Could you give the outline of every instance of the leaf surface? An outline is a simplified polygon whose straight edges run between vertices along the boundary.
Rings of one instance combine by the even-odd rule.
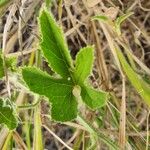
[[[101,91],[96,90],[89,86],[83,86],[81,91],[81,95],[82,99],[90,108],[94,109],[99,108],[105,105],[108,98],[108,93]]]
[[[64,39],[64,37],[63,33],[61,29],[56,23],[53,17],[47,10],[43,10],[40,15],[39,20],[40,28],[42,36],[41,48],[43,52],[45,57],[54,71],[60,75],[65,78],[68,78],[70,75],[69,69],[70,69],[73,67],[71,58],[68,48]]]
[[[18,123],[18,121],[16,115],[14,111],[14,109],[11,105],[6,102],[8,101],[1,98],[0,99],[0,124],[4,124],[11,130],[15,129],[17,127]]]
[[[36,68],[32,67],[25,67],[27,68],[23,68],[22,73],[24,79],[30,90],[41,95],[43,95],[47,97],[52,104],[51,114],[53,119],[59,121],[68,121],[76,118],[77,112],[77,103],[74,96],[72,95],[72,91],[73,87],[72,82],[67,80],[61,79],[57,79],[52,77],[46,73]]]
[[[52,77],[45,72],[41,71],[41,70],[34,67],[25,67],[24,69],[23,67],[22,74],[24,79],[26,83],[30,89],[32,91],[41,95],[43,95],[49,98],[52,98],[54,96],[65,96],[66,94],[66,93],[70,92],[71,89],[72,91],[72,83],[68,81],[63,79],[59,79]]]
[[[30,90],[38,94],[43,95],[47,97],[51,103],[52,107],[51,108],[51,115],[53,120],[60,121],[69,121],[75,119],[77,115],[77,98],[80,97],[80,91],[84,102],[92,109],[97,108],[103,106],[106,101],[107,94],[105,92],[97,91],[89,87],[84,85],[85,81],[90,74],[92,70],[92,66],[94,61],[94,50],[92,46],[88,46],[81,49],[77,55],[75,64],[75,68],[73,67],[72,60],[67,47],[64,39],[64,35],[62,34],[62,30],[58,27],[52,15],[47,12],[47,10],[42,10],[41,14],[39,18],[39,21],[42,37],[41,47],[45,57],[52,68],[55,72],[59,74],[62,78],[55,78],[40,70],[36,68],[32,67],[26,67],[22,69],[23,78]],[[81,87],[81,89],[76,88],[74,87]]]
[[[86,47],[81,49],[78,53],[76,57],[75,67],[74,76],[75,76],[77,84],[83,84],[86,79],[90,74],[92,70],[92,66],[94,61],[94,50],[92,46],[88,46]]]
[[[78,113],[77,106],[77,102],[75,98],[72,93],[72,92],[71,90],[69,94],[68,92],[65,96],[57,96],[52,98],[52,104],[51,115],[54,120],[63,121],[63,122],[65,121],[69,121],[75,119],[77,116],[77,111]]]

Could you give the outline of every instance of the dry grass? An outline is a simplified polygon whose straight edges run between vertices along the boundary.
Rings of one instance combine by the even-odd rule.
[[[63,29],[73,58],[74,58],[77,52],[80,48],[90,44],[95,45],[95,66],[91,77],[91,82],[95,88],[100,88],[110,92],[112,96],[106,107],[94,112],[89,110],[84,110],[84,114],[86,118],[99,132],[104,134],[108,139],[112,139],[120,145],[120,149],[124,149],[126,144],[126,149],[146,150],[150,149],[149,139],[150,135],[150,121],[149,117],[150,111],[146,104],[143,102],[138,94],[128,81],[122,70],[118,59],[114,50],[114,46],[113,42],[122,47],[126,46],[130,53],[133,59],[138,65],[133,66],[136,72],[137,72],[150,83],[150,1],[144,0],[89,0],[62,0],[53,2],[52,9],[54,16]],[[38,30],[37,19],[38,13],[43,1],[37,0],[13,0],[13,1],[2,7],[0,12],[1,16],[0,23],[0,45],[6,57],[14,56],[18,58],[18,66],[23,66],[26,64],[33,64],[36,58],[36,53],[38,50],[39,35]],[[42,123],[45,129],[43,129],[43,142],[46,149],[65,149],[65,147],[69,149],[84,149],[88,140],[89,135],[86,128],[81,125],[77,122],[68,122],[63,125],[50,121],[48,117],[47,117],[49,109],[46,102],[41,102],[41,113]],[[11,133],[15,142],[15,149],[28,149],[32,144],[33,140],[32,127],[34,127],[33,120],[32,118],[34,111],[25,110],[19,112],[21,121],[20,125],[17,130]],[[98,21],[91,21],[92,16],[103,13],[113,19],[127,11],[131,11],[135,13],[122,25],[122,35],[120,39],[113,34],[111,27]],[[2,81],[0,82],[1,96],[6,97],[16,93],[16,105],[21,105],[32,101],[31,97],[26,93],[24,88],[8,77],[6,79],[6,87]],[[8,138],[9,132],[6,128],[1,127],[0,138],[0,150],[6,143],[6,139]],[[97,142],[97,149],[110,149],[101,140]],[[47,65],[44,60],[40,65],[47,71]],[[50,134],[54,136],[52,138]]]

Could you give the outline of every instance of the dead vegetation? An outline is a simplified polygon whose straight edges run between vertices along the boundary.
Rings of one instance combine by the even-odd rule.
[[[84,108],[86,119],[91,122],[96,129],[110,139],[113,140],[120,145],[120,149],[124,149],[126,144],[126,149],[146,150],[150,149],[149,139],[150,135],[150,130],[149,109],[124,75],[122,71],[118,66],[118,61],[115,57],[116,55],[113,50],[113,42],[116,42],[122,48],[125,44],[130,51],[133,59],[136,63],[135,70],[138,73],[146,80],[150,83],[150,1],[144,0],[66,0],[52,1],[52,11],[56,19],[63,29],[73,58],[75,58],[78,49],[87,45],[95,45],[95,65],[91,77],[91,82],[95,88],[99,88],[111,92],[112,98],[108,101],[107,106],[95,112]],[[43,5],[44,1],[36,0],[13,0],[0,8],[0,42],[1,48],[6,57],[14,56],[18,58],[18,66],[30,65],[34,63],[38,49],[39,35],[37,21],[37,17],[41,6]],[[47,118],[48,110],[48,104],[42,101],[41,106],[41,115],[43,127],[42,131],[44,144],[46,149],[66,149],[67,145],[68,145],[74,149],[83,149],[89,139],[89,135],[84,127],[76,122],[68,122],[63,125],[52,122]],[[34,127],[33,120],[33,112],[28,110],[20,111],[20,118],[21,122],[17,130],[12,133],[16,149],[28,149],[34,141],[30,130]],[[1,96],[6,97],[12,94],[16,95],[16,105],[21,105],[25,103],[31,103],[32,99],[11,77],[6,80],[6,84],[2,81],[0,81]],[[127,12],[134,12],[134,14],[123,23],[121,27],[122,35],[119,39],[112,31],[111,27],[98,21],[91,21],[92,17],[99,14],[104,14],[114,20],[120,15],[121,15]],[[1,126],[0,139],[0,149],[4,148],[7,139],[8,139],[10,132],[5,128]],[[97,143],[97,149],[109,149],[100,139]],[[44,60],[41,64],[44,70],[47,70],[47,64]],[[24,139],[28,136],[29,141]],[[31,134],[29,135],[25,135],[26,132]],[[47,127],[51,129],[50,131]]]

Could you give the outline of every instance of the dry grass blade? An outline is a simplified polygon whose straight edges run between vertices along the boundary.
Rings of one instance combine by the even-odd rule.
[[[111,87],[109,80],[108,72],[107,71],[107,67],[105,62],[103,53],[102,48],[101,48],[99,39],[96,31],[96,27],[94,22],[92,22],[93,31],[95,36],[96,42],[96,50],[97,58],[96,56],[98,70],[99,76],[100,76],[104,86],[105,86],[104,89],[110,89]]]
[[[0,144],[0,148],[1,150],[6,139],[9,132],[10,131],[6,128],[2,128],[0,134],[1,140]]]
[[[61,143],[67,148],[70,150],[74,150],[70,147],[63,141],[53,132],[45,125],[42,126],[47,130],[48,130],[48,132],[52,135]]]
[[[27,150],[27,148],[24,142],[20,136],[15,130],[13,133],[13,137],[18,145],[19,145],[20,148],[24,150]]]
[[[89,7],[93,7],[99,3],[102,1],[100,0],[94,0],[90,1],[92,0],[87,0],[87,6]]]
[[[12,6],[11,4],[9,15],[7,18],[7,20],[4,28],[3,37],[3,45],[2,49],[4,54],[6,54],[6,43],[8,35],[9,29],[10,29],[13,22],[13,17],[15,14],[17,9],[14,3]]]
[[[121,103],[120,116],[120,128],[119,137],[119,141],[120,149],[123,150],[125,149],[126,143],[126,94],[125,81],[125,77],[123,77],[122,80],[122,99]]]

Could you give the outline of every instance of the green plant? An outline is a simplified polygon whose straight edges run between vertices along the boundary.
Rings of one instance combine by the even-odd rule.
[[[150,74],[149,69],[139,60],[138,59],[133,53],[129,43],[127,41],[126,36],[124,36],[121,32],[121,25],[127,18],[133,14],[134,13],[130,12],[122,15],[113,20],[107,16],[103,15],[99,15],[92,17],[92,20],[96,20],[100,21],[100,24],[107,40],[109,46],[112,54],[113,54],[114,59],[121,76],[122,82],[122,100],[120,110],[120,114],[119,135],[119,145],[120,149],[126,149],[127,147],[127,143],[131,140],[127,140],[126,129],[126,125],[130,124],[129,123],[126,116],[127,109],[126,104],[128,97],[126,93],[127,91],[127,87],[125,75],[131,84],[141,97],[148,106],[150,107],[150,88],[149,83],[142,79],[142,77],[136,72],[137,70],[137,66],[135,65],[139,65],[141,68],[143,73]],[[136,130],[133,126],[131,126],[133,130],[137,131]],[[112,96],[113,98],[113,93]]]
[[[56,77],[51,76],[45,72],[44,72],[37,68],[33,67],[26,67],[22,69],[23,78],[30,90],[34,92],[47,97],[52,105],[51,112],[52,119],[59,121],[68,121],[76,118],[78,111],[77,112],[78,103],[81,103],[80,99],[82,99],[84,103],[92,109],[96,109],[105,105],[108,98],[108,93],[101,91],[96,90],[92,88],[87,79],[91,72],[94,59],[94,50],[92,46],[88,46],[80,50],[76,57],[75,64],[74,65],[67,46],[64,39],[64,36],[61,29],[58,26],[55,21],[51,14],[49,14],[47,10],[43,9],[41,12],[39,19],[39,23],[42,37],[42,42],[40,43],[41,49],[49,65],[53,70],[55,72],[60,76],[56,78]]]
[[[16,63],[17,61],[15,57],[9,57],[9,58],[2,56],[4,55],[0,53],[0,79],[2,79],[5,75],[5,69],[8,68],[6,69],[12,71],[12,72],[16,70]]]
[[[18,120],[16,112],[16,107],[14,103],[10,100],[10,98],[8,99],[0,98],[0,124],[4,124],[11,130],[17,127],[18,124]],[[2,54],[0,54],[0,79],[2,79],[5,75],[5,67],[8,67],[6,68],[12,71],[15,69],[14,65],[16,61],[16,59],[12,58],[5,58],[5,60]]]
[[[114,52],[118,55],[116,55],[122,67],[122,69],[125,73],[129,80],[133,86],[137,91],[146,103],[146,104],[150,106],[150,98],[149,100],[150,94],[150,88],[149,84],[142,79],[142,77],[136,73],[132,67],[132,65],[136,67],[135,65],[132,57],[133,55],[131,57],[131,52],[130,52],[125,44],[123,44],[122,40],[119,44],[123,47],[126,53],[129,60],[130,64],[128,63],[120,49],[118,45],[114,42],[111,44],[113,44]],[[111,19],[104,15],[98,15],[91,18],[94,20],[98,20],[107,24],[110,24],[113,30],[113,32],[115,32],[120,39],[121,35],[121,23],[126,20],[126,19],[134,13],[130,12],[129,13],[119,16],[116,20],[112,21]],[[131,63],[131,67],[130,65]]]
[[[145,100],[146,104],[150,106],[150,88],[149,84],[144,81],[130,66],[127,62],[125,58],[121,52],[119,48],[118,50],[116,47],[116,52],[121,63],[122,67],[128,78],[131,83],[144,100]]]
[[[18,123],[17,115],[15,111],[16,109],[15,110],[15,106],[14,104],[9,101],[11,100],[5,99],[1,99],[0,97],[0,124],[4,124],[8,126],[7,127],[11,130],[12,130],[17,127]]]

